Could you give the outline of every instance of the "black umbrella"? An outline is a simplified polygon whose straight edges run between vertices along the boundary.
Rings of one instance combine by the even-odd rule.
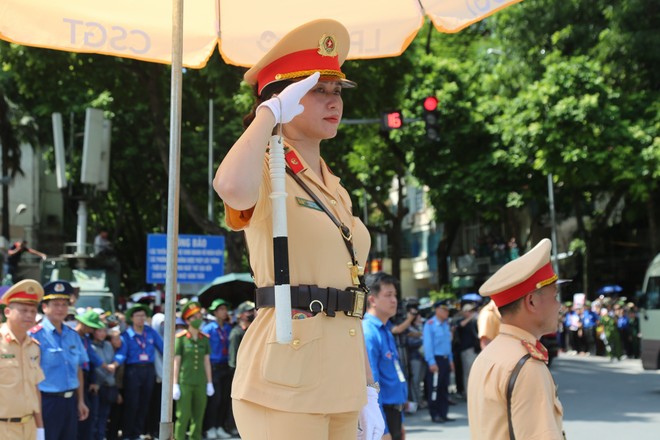
[[[215,299],[221,298],[230,303],[233,308],[242,302],[247,300],[254,301],[255,297],[255,285],[252,276],[248,273],[232,273],[218,277],[197,292],[198,299],[202,306],[206,308],[210,307],[212,303]]]

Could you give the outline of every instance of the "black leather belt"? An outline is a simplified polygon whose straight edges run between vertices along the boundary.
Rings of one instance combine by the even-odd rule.
[[[57,397],[70,398],[74,396],[77,390],[76,389],[62,392],[42,392],[41,394],[44,396],[53,397]]]
[[[33,414],[30,414],[22,417],[10,418],[0,418],[0,422],[17,423],[21,423],[19,424],[25,423],[33,418]]]
[[[388,409],[398,411],[400,412],[403,411],[404,405],[402,404],[384,404],[382,405],[384,409]]]
[[[292,309],[308,310],[313,313],[318,313],[323,312],[330,317],[334,317],[336,312],[341,311],[347,315],[361,319],[366,311],[366,293],[362,289],[350,287],[345,290],[330,288],[323,288],[313,285],[301,285],[297,286],[291,286],[291,305]],[[272,307],[275,305],[274,296],[274,287],[269,287],[256,288],[256,305],[258,308],[263,307]]]

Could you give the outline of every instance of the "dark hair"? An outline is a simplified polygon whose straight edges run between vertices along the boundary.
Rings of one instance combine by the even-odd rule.
[[[508,304],[498,307],[498,311],[499,311],[501,316],[504,316],[513,314],[519,310],[521,306],[523,300],[526,295],[524,295],[524,296]]]
[[[399,283],[397,279],[393,276],[384,272],[378,272],[376,273],[368,274],[365,278],[365,283],[369,290],[369,294],[376,296],[379,294],[383,284],[388,284],[393,285],[398,293],[399,287]]]
[[[249,113],[244,116],[243,121],[243,127],[246,129],[253,121],[256,115],[256,110],[259,105],[270,98],[275,94],[281,93],[286,87],[294,82],[290,80],[283,80],[281,81],[274,82],[265,86],[260,95],[258,93],[256,84],[253,88],[253,93],[256,98],[255,102]]]

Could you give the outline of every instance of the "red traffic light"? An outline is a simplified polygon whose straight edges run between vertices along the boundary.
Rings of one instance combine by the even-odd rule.
[[[433,111],[437,110],[438,103],[439,103],[438,99],[434,96],[429,96],[424,99],[423,106],[425,110],[430,112]]]

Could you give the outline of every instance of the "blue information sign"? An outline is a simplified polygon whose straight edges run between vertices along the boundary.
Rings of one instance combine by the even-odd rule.
[[[178,241],[177,283],[207,283],[224,274],[224,255],[225,245],[223,236],[193,235],[180,235]],[[166,234],[148,234],[147,253],[147,283],[166,283],[166,264],[167,238]]]

